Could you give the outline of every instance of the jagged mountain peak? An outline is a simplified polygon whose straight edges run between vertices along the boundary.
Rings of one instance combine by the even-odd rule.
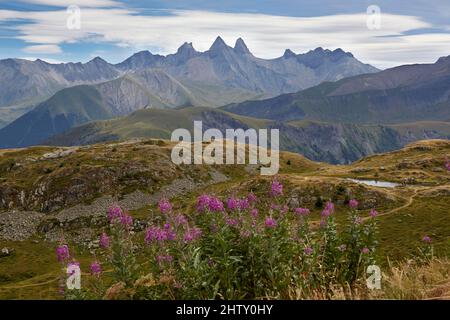
[[[283,55],[283,58],[289,58],[296,57],[296,55],[292,50],[288,49],[286,49]]]
[[[228,48],[228,46],[223,39],[219,36],[218,36],[215,40],[210,48],[210,51],[223,50],[223,49]]]
[[[236,41],[234,48],[236,52],[238,52],[244,54],[251,54],[247,46],[242,38],[238,38]]]
[[[334,56],[347,56],[352,58],[354,57],[352,53],[348,52],[346,52],[340,48],[338,48],[333,51],[330,53]]]
[[[194,48],[192,42],[184,42],[184,44],[179,47],[177,51],[177,53],[190,52],[195,51],[193,52],[197,52]]]
[[[132,55],[133,58],[133,56],[136,57],[140,57],[153,56],[153,55],[150,51],[146,50],[141,50],[143,51],[140,51]]]
[[[98,56],[94,58],[88,62],[86,63],[91,64],[107,64],[109,63],[100,57]]]
[[[340,48],[338,48],[334,50],[324,49],[323,47],[319,47],[306,53],[305,55],[309,55],[335,57],[342,57],[347,56],[352,58],[354,57],[352,53],[346,52]]]

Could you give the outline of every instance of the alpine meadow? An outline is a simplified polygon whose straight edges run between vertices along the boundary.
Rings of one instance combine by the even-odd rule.
[[[450,300],[450,30],[448,1],[410,0],[408,6],[386,0],[368,1],[295,0],[233,1],[20,0],[0,3],[0,300],[169,300],[171,304],[153,305],[172,316],[209,318],[220,315],[275,316],[281,309],[276,300],[394,300]]]

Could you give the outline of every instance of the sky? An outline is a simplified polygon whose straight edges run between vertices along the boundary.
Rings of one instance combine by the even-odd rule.
[[[119,63],[137,51],[145,50],[164,55],[173,53],[185,42],[192,42],[195,49],[202,51],[208,50],[215,38],[220,35],[231,47],[240,36],[255,56],[268,59],[278,57],[288,48],[297,53],[303,53],[318,47],[333,49],[339,48],[352,53],[360,60],[382,69],[404,64],[419,63],[434,63],[439,57],[450,55],[450,0],[444,0],[269,0],[69,0],[26,0],[12,1],[0,0],[0,59],[9,58],[42,59],[52,63],[69,62],[86,62],[98,56],[112,63]]]

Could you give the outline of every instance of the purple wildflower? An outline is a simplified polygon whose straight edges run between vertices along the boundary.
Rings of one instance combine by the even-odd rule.
[[[259,209],[256,208],[252,209],[250,213],[253,218],[256,218],[258,215],[258,210]]]
[[[238,220],[231,218],[226,218],[226,224],[230,226],[234,226],[238,225]]]
[[[91,274],[95,276],[99,276],[101,274],[102,270],[101,265],[97,262],[93,262],[90,266],[90,270]]]
[[[334,213],[334,204],[330,201],[329,200],[326,204],[325,209],[329,211],[331,214]]]
[[[208,209],[209,204],[210,200],[210,196],[203,194],[197,198],[197,204],[196,208],[198,212],[202,213],[203,212],[207,209]]]
[[[307,255],[309,255],[313,253],[313,248],[309,247],[307,247],[304,249],[304,253]]]
[[[196,240],[200,238],[202,234],[202,230],[201,229],[197,227],[190,228],[192,229],[187,230],[184,236],[184,242],[188,243]]]
[[[161,242],[167,240],[167,233],[163,230],[157,227],[150,227],[150,228],[146,230],[145,241],[148,244],[155,241]]]
[[[271,196],[278,196],[282,194],[283,192],[283,186],[276,178],[272,181],[271,186],[271,190],[270,192]]]
[[[324,209],[321,214],[322,217],[325,218],[330,216],[331,214],[332,213],[328,210]]]
[[[174,220],[177,225],[184,225],[188,223],[187,218],[183,215],[179,214],[181,215],[177,215]]]
[[[432,241],[432,239],[427,235],[425,235],[422,239],[423,242],[426,243],[431,243]]]
[[[116,205],[117,206],[113,206],[108,209],[108,218],[110,222],[111,223],[112,223],[121,218],[123,214],[123,211],[121,207]]]
[[[237,209],[239,204],[239,200],[233,197],[232,197],[227,200],[227,208],[231,211],[233,211]]]
[[[296,214],[300,216],[306,216],[310,214],[310,210],[306,208],[296,208],[295,211]]]
[[[361,253],[366,254],[368,254],[370,252],[369,248],[365,247],[361,249]]]
[[[106,233],[102,233],[101,237],[100,235],[100,239],[99,241],[100,247],[104,248],[108,248],[110,244],[110,240],[107,234]]]
[[[238,200],[238,206],[239,210],[243,211],[248,209],[250,205],[249,199],[245,198],[243,199]]]
[[[349,206],[351,209],[355,209],[357,208],[359,204],[357,200],[355,199],[351,199],[349,202]]]
[[[56,249],[57,260],[60,262],[66,261],[69,257],[69,249],[67,245],[60,245],[62,246],[58,246]]]
[[[329,200],[326,204],[324,209],[321,214],[323,218],[324,218],[328,217],[334,213],[334,204],[330,201]]]
[[[215,197],[211,197],[208,204],[208,207],[211,212],[221,212],[224,210],[224,206],[222,201],[219,199]]]
[[[160,199],[158,203],[158,206],[161,213],[165,214],[172,210],[172,206],[170,202],[166,199],[162,198],[164,199]]]
[[[249,203],[253,203],[257,202],[257,198],[255,194],[251,192],[247,195],[247,199]]]
[[[270,209],[272,210],[276,210],[280,209],[280,206],[276,204],[272,203],[270,205]]]
[[[377,216],[378,214],[378,213],[375,209],[371,209],[370,213],[369,211],[369,216],[373,218]]]
[[[120,217],[120,222],[122,226],[127,227],[129,227],[133,225],[133,220],[131,216],[127,214],[123,214],[121,218]]]
[[[275,219],[271,217],[267,217],[265,220],[265,226],[268,228],[275,228],[277,225],[277,223]]]

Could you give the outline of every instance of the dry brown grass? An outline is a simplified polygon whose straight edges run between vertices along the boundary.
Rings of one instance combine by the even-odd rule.
[[[373,292],[371,298],[374,299],[395,299],[418,300],[429,300],[433,299],[440,300],[450,300],[450,260],[446,258],[444,259],[435,259],[423,264],[410,261],[406,261],[395,266],[391,266],[388,272],[383,275],[383,286],[381,292]]]

